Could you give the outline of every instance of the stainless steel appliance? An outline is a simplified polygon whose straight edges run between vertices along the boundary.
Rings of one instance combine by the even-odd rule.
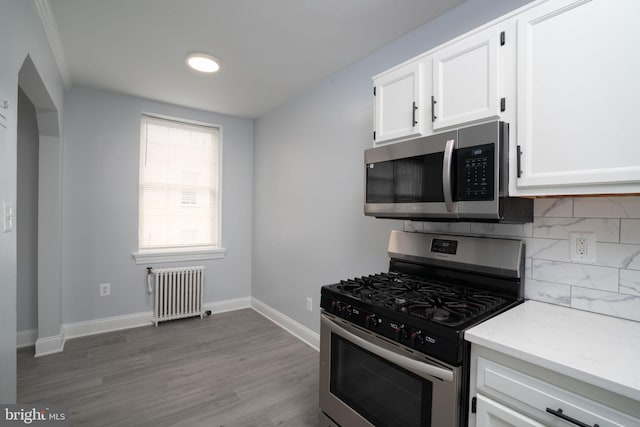
[[[388,248],[390,259],[389,272],[343,281],[336,284],[323,286],[321,291],[320,376],[321,427],[421,426],[448,427],[466,426],[468,409],[469,345],[463,338],[465,329],[523,302],[524,243],[519,240],[441,235],[392,231]]]
[[[514,222],[518,223],[531,222],[533,217],[533,199],[508,197],[508,137],[509,127],[507,123],[495,121],[412,140],[365,150],[365,215],[385,218],[420,219],[451,221],[463,220],[472,221]]]

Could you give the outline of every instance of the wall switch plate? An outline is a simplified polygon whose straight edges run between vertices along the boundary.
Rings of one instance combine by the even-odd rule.
[[[307,297],[306,300],[306,307],[308,311],[312,311],[313,306],[312,303],[312,299],[311,297]]]
[[[99,286],[100,292],[100,296],[109,296],[111,293],[111,284],[109,283],[101,283]]]
[[[2,229],[4,233],[11,232],[14,226],[14,208],[12,204],[7,202],[3,203],[2,216],[2,225],[3,223]]]
[[[596,263],[596,236],[594,232],[570,232],[569,235],[570,253],[570,257],[573,262],[586,263]]]
[[[9,104],[7,100],[5,100],[1,95],[0,97],[0,127],[4,129],[8,128],[7,127],[7,120]]]

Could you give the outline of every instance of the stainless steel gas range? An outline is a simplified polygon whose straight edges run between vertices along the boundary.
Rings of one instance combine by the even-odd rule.
[[[463,336],[466,329],[522,302],[524,285],[524,243],[519,240],[412,233],[393,231],[390,237],[388,251],[391,259],[388,272],[344,281],[321,288],[320,392],[321,426],[333,427],[466,426],[469,401],[469,346]]]

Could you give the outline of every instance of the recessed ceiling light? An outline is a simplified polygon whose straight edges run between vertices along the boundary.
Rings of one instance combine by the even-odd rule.
[[[207,54],[203,53],[193,53],[188,55],[186,61],[189,66],[194,69],[201,72],[208,73],[212,73],[218,71],[220,67],[220,63],[219,59]]]

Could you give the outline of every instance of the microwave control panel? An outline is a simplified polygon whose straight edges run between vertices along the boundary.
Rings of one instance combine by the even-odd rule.
[[[494,143],[458,149],[456,153],[457,157],[457,186],[456,193],[458,201],[477,201],[494,200],[495,152],[495,148]]]

